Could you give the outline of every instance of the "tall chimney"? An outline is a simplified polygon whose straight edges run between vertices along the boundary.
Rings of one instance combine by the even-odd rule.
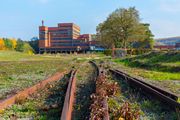
[[[44,20],[42,20],[42,26],[44,26]]]

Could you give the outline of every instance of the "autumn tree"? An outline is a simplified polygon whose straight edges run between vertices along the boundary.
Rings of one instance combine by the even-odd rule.
[[[0,39],[0,50],[4,50],[5,48],[4,40],[1,38]]]
[[[12,48],[15,49],[17,44],[17,40],[13,38],[11,39],[10,40],[12,44]]]
[[[0,38],[0,50],[14,50],[16,47],[17,43],[16,39],[12,38],[2,38],[4,39]]]

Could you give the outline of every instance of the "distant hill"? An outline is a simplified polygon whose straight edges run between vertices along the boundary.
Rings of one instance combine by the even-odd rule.
[[[166,45],[175,45],[176,43],[180,43],[180,36],[176,37],[174,37],[164,38],[157,39],[155,40],[158,44],[159,43]]]

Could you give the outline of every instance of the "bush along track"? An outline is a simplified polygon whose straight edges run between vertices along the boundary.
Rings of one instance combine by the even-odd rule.
[[[69,78],[69,74],[68,74],[63,77],[63,78],[59,80],[48,84],[43,88],[39,89],[37,93],[36,94],[32,94],[28,99],[20,99],[16,101],[16,105],[15,103],[12,107],[7,108],[5,111],[1,111],[0,115],[0,119],[4,120],[13,119],[24,119],[43,120],[59,120],[62,111],[65,95],[68,83]]]
[[[113,82],[109,82],[106,80],[106,76],[105,73],[102,68],[98,68],[99,72],[98,76],[96,80],[96,92],[91,95],[91,98],[93,102],[90,107],[91,111],[90,118],[90,120],[100,120],[105,119],[103,120],[108,120],[110,119],[109,116],[108,106],[107,99],[109,99],[109,97],[111,97],[115,95],[119,91],[118,88],[117,83]]]

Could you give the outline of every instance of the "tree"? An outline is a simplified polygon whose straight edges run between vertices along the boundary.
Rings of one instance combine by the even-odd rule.
[[[35,52],[34,51],[33,49],[29,44],[29,43],[20,39],[17,40],[16,51],[23,52],[31,54]]]
[[[7,38],[3,38],[3,39],[5,46],[6,49],[11,50],[13,49],[13,44],[11,40]]]
[[[5,48],[4,40],[1,38],[0,39],[0,50],[4,50]]]
[[[20,39],[18,39],[17,42],[16,49],[14,50],[21,52],[25,51],[24,50],[24,42]]]
[[[14,39],[10,39],[10,40],[12,44],[12,48],[15,49],[17,44],[17,40],[13,38]]]
[[[31,39],[32,40],[28,42],[32,48],[33,48],[36,53],[39,53],[39,43],[38,39],[39,41],[38,37],[34,37]]]
[[[33,54],[34,52],[33,48],[30,46],[28,42],[24,42],[23,51],[24,52],[29,54]]]
[[[143,40],[132,43],[132,47],[135,48],[144,48],[153,49],[154,43],[154,39],[153,38],[154,36],[149,28],[150,24],[141,24],[145,27],[142,29],[144,31],[143,36],[144,36]]]
[[[97,38],[105,47],[110,48],[115,45],[115,47],[123,48],[125,49],[132,46],[131,44],[136,42],[143,41],[147,38],[148,38],[147,30],[147,26],[141,23],[140,24],[139,12],[133,7],[127,8],[129,9],[121,8],[116,10],[112,13],[109,16],[106,21],[105,21],[97,26]],[[150,31],[149,28],[148,30]]]

